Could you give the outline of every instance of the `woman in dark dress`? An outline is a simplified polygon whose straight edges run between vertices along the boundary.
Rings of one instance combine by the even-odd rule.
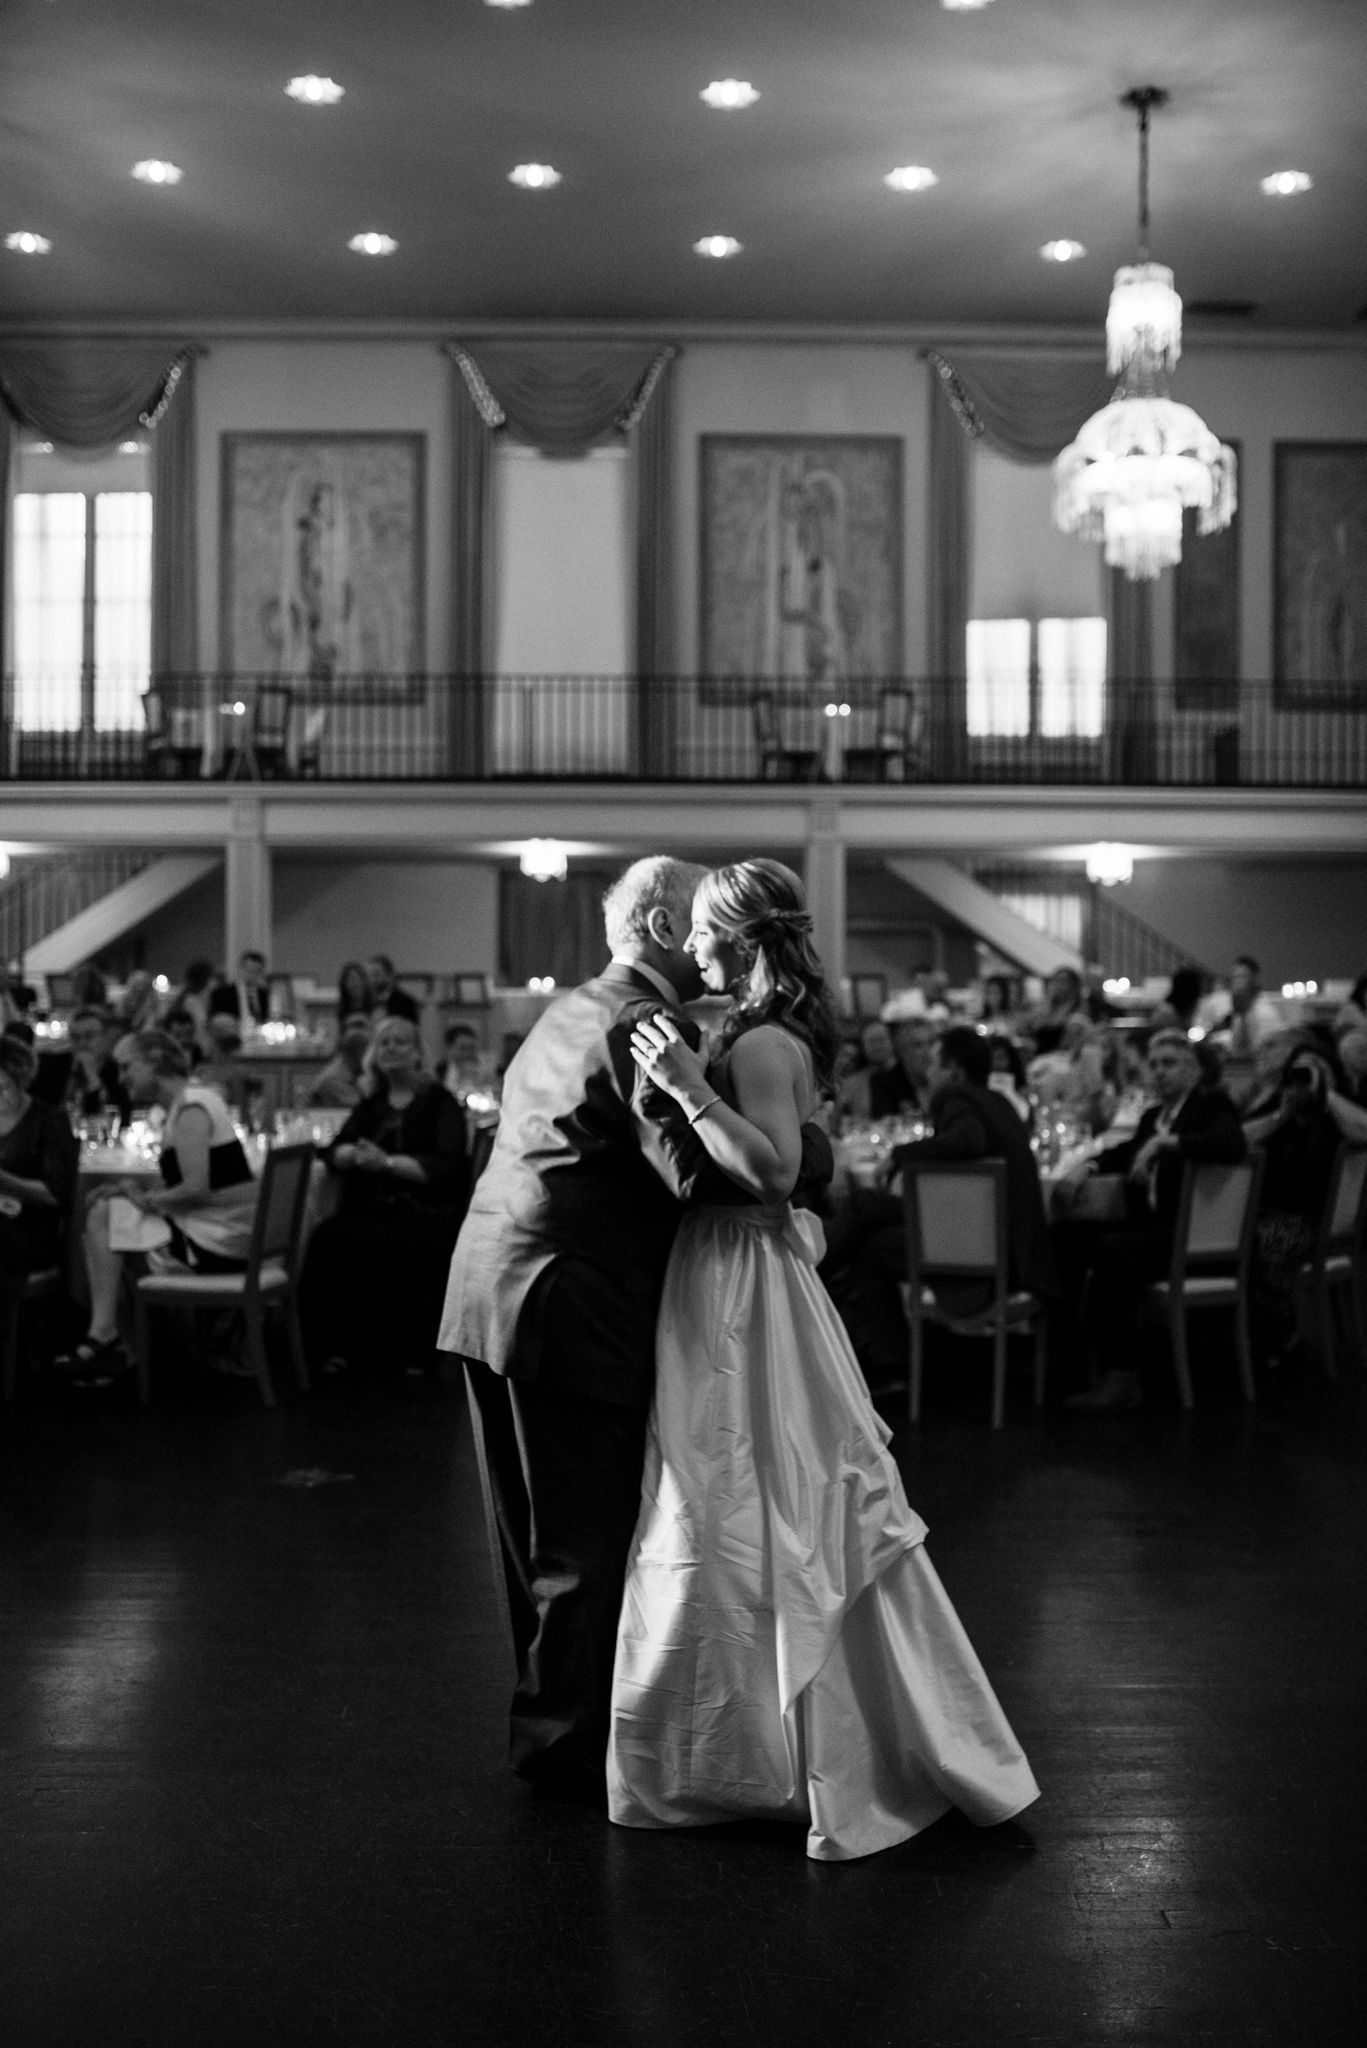
[[[73,1206],[77,1181],[79,1149],[64,1110],[37,1100],[28,1092],[38,1064],[33,1050],[15,1038],[0,1035],[0,1293],[13,1293],[30,1273],[60,1265],[63,1232]]]
[[[339,1183],[338,1210],[319,1224],[311,1239],[302,1280],[301,1313],[308,1347],[324,1371],[336,1371],[363,1358],[420,1366],[433,1356],[449,1261],[470,1190],[465,1119],[461,1107],[446,1089],[423,1073],[418,1027],[406,1017],[390,1016],[379,1023],[371,1056],[377,1080],[376,1091],[357,1105],[323,1159]]]

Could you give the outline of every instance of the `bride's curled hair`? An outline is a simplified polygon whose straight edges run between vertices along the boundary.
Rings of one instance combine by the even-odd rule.
[[[818,1086],[825,1092],[831,1085],[840,1038],[835,1012],[821,962],[812,942],[812,922],[801,881],[791,870],[776,860],[760,857],[708,871],[697,892],[710,918],[736,944],[746,968],[734,990],[735,1006],[722,1034],[724,1045],[758,1024],[773,1023],[791,1031],[806,1042],[812,1053]]]

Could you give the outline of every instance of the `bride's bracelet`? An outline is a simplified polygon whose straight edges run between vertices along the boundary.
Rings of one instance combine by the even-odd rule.
[[[699,1108],[687,1115],[687,1120],[690,1127],[696,1125],[709,1111],[720,1103],[722,1099],[719,1095],[715,1094]]]

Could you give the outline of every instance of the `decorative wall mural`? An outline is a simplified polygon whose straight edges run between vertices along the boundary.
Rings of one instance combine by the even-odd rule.
[[[289,681],[305,699],[312,684],[323,696],[406,695],[424,667],[423,553],[424,435],[361,433],[232,433],[223,435],[221,661],[226,671]]]
[[[1275,533],[1276,601],[1274,673],[1277,701],[1283,707],[1357,708],[1367,701],[1367,443],[1280,442],[1275,445]]]
[[[828,693],[863,680],[898,676],[902,665],[902,441],[893,437],[703,435],[700,444],[700,663],[706,702],[749,701],[761,679],[783,678],[795,692]]]

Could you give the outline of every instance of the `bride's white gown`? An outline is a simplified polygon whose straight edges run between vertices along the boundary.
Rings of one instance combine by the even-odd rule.
[[[1039,1795],[1031,1770],[923,1547],[926,1525],[911,1509],[844,1329],[814,1269],[823,1251],[820,1223],[786,1206],[695,1209],[684,1216],[668,1271],[659,1323],[657,1393],[648,1442],[643,1503],[628,1570],[615,1667],[608,1787],[611,1819],[635,1827],[691,1826],[750,1816],[807,1821],[809,1856],[836,1861],[885,1849],[924,1828],[953,1806],[984,1826],[1011,1818]]]

